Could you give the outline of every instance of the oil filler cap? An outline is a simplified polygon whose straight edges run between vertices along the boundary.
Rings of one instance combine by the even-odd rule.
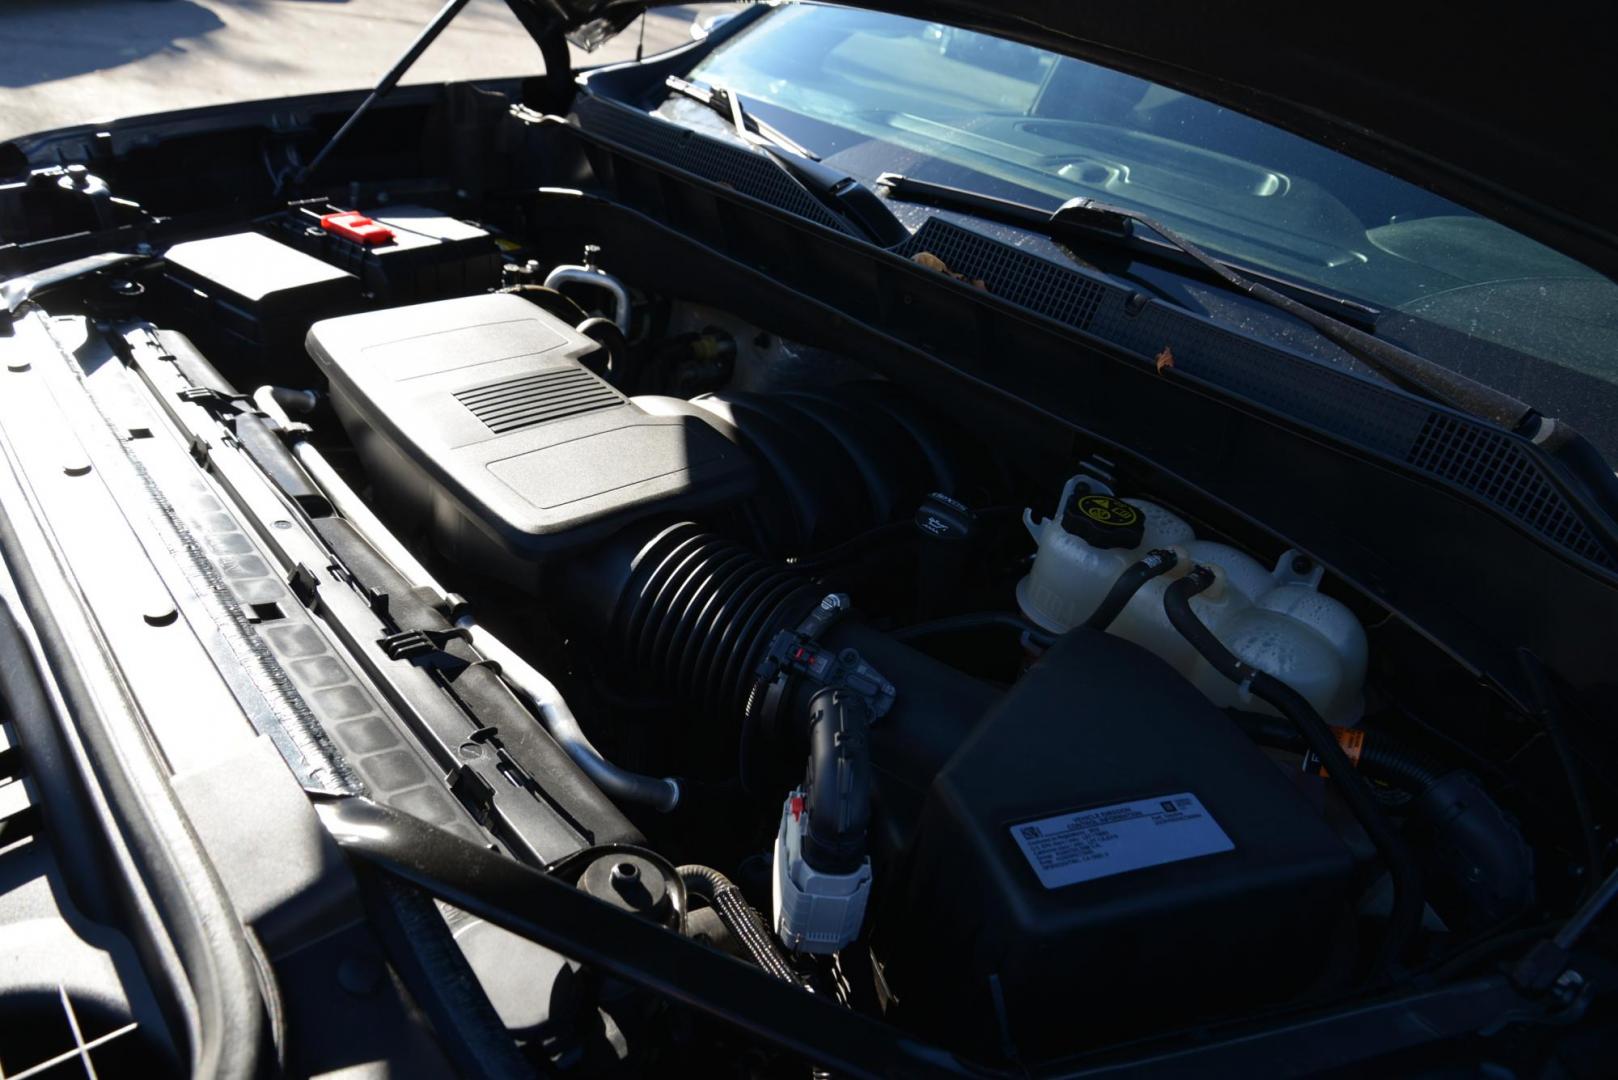
[[[1144,541],[1145,516],[1138,508],[1112,495],[1085,492],[1081,489],[1073,492],[1062,518],[1062,529],[1095,547],[1109,549],[1137,549]]]

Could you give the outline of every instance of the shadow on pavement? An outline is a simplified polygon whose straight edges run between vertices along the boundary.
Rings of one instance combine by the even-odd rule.
[[[28,86],[125,65],[164,51],[184,52],[183,39],[196,39],[223,28],[225,24],[215,13],[189,0],[164,0],[158,3],[129,0],[10,0],[0,7],[0,88]]]

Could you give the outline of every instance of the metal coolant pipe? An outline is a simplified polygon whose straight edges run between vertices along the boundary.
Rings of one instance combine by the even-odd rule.
[[[584,286],[605,291],[612,298],[613,304],[612,320],[627,340],[631,333],[631,301],[627,289],[620,280],[611,274],[593,265],[593,245],[586,249],[585,264],[566,264],[555,266],[543,280],[544,287],[558,291],[562,285]]]
[[[472,631],[472,645],[496,665],[507,682],[540,717],[545,727],[586,775],[611,798],[648,805],[665,812],[676,809],[681,797],[681,788],[674,778],[658,778],[624,770],[606,760],[587,738],[566,700],[553,683],[497,638],[476,625],[472,616],[466,615],[457,620],[457,625]]]
[[[611,798],[648,805],[667,813],[679,804],[682,792],[676,779],[652,777],[622,769],[607,761],[588,739],[558,687],[523,658],[480,625],[468,613],[457,620],[457,625],[471,632],[471,644],[496,665],[505,681],[541,720],[547,730],[595,785]],[[254,404],[289,433],[289,449],[338,512],[348,519],[393,567],[414,586],[429,588],[441,596],[448,594],[425,567],[403,545],[301,431],[274,396],[274,388],[265,385],[254,392]]]

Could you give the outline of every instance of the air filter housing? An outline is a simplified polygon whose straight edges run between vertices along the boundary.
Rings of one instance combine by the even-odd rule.
[[[662,511],[681,511],[734,500],[751,492],[754,476],[748,458],[681,400],[626,397],[579,362],[599,345],[517,295],[490,294],[358,314],[315,323],[307,338],[308,351],[329,379],[332,401],[370,473],[378,497],[405,520],[430,527],[436,544],[450,557],[479,561],[481,568],[520,584],[532,584],[538,561],[610,533],[631,520]]]

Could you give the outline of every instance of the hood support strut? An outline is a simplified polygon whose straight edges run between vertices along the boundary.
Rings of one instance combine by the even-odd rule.
[[[324,161],[340,142],[368,111],[389,94],[418,59],[466,6],[469,0],[446,0],[445,4],[362,102],[333,135],[309,163],[298,170],[292,177],[290,183],[295,187],[305,182]],[[284,176],[277,184],[276,195],[280,194],[287,182]]]

